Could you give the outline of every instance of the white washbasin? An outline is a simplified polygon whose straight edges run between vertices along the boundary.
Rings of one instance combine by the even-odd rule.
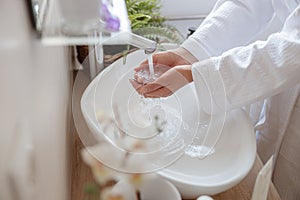
[[[227,113],[224,125],[221,119],[216,118],[209,130],[207,143],[198,143],[204,135],[200,135],[202,120],[207,121],[211,117],[201,114],[197,100],[193,84],[190,84],[171,97],[164,101],[170,106],[170,110],[175,109],[181,116],[183,121],[174,136],[167,135],[166,141],[171,141],[176,140],[181,142],[176,150],[178,143],[166,142],[153,139],[152,143],[161,142],[162,148],[157,151],[151,150],[145,153],[154,154],[144,156],[141,162],[150,162],[152,166],[145,171],[151,171],[159,169],[158,174],[172,182],[177,187],[184,198],[194,198],[203,194],[212,195],[227,190],[241,181],[249,172],[254,162],[256,154],[256,147],[254,130],[249,120],[242,110],[235,110]],[[125,66],[122,59],[117,61],[107,68],[92,81],[86,89],[81,100],[81,107],[83,115],[93,135],[100,140],[106,138],[109,142],[113,142],[111,137],[104,133],[103,127],[97,118],[97,113],[100,111],[115,117],[113,110],[116,104],[120,112],[126,119],[127,114],[132,108],[128,98],[131,98],[133,90],[127,79],[131,77],[133,68],[146,58],[143,51],[137,51],[128,55]],[[185,153],[187,148],[192,142],[195,136],[197,144],[214,148],[207,157],[200,159],[189,154]],[[218,125],[223,125],[220,134],[220,138],[214,131],[214,127],[221,127]],[[116,168],[110,162],[106,165]],[[137,170],[134,168],[123,170],[126,171]],[[212,140],[216,141],[216,145],[212,145]],[[188,125],[188,129],[183,127]],[[160,154],[162,158],[157,158]],[[131,101],[135,101],[134,97]],[[136,132],[132,135],[136,136]]]
[[[184,156],[182,157],[172,165],[158,173],[172,182],[179,190],[184,198],[194,198],[202,194],[211,195],[219,193],[229,189],[240,182],[249,172],[255,160],[256,150],[255,135],[252,127],[248,119],[243,112],[239,110],[235,110],[227,115],[222,133],[214,149],[215,151],[212,155],[208,156],[204,159],[191,158],[190,156]]]

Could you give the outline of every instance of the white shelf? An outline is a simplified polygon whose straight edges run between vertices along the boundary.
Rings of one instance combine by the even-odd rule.
[[[77,45],[103,43],[119,33],[126,32],[131,32],[130,28],[130,24],[127,13],[125,2],[121,0],[88,0],[32,0],[35,4],[32,9],[37,11],[36,18],[36,26],[40,33],[41,37],[42,43],[46,45]],[[103,19],[103,11],[102,2],[104,2],[108,5],[113,5],[110,10],[114,17],[119,18],[120,25],[118,30],[109,30],[107,27],[108,22]]]

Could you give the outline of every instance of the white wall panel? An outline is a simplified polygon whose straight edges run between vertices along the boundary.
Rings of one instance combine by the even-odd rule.
[[[167,17],[171,17],[176,16],[176,17],[181,16],[189,16],[205,14],[209,13],[216,1],[217,0],[161,0],[162,7],[162,11],[163,15]]]
[[[46,200],[64,200],[68,199],[68,180],[69,168],[68,170],[67,134],[69,115],[70,93],[71,89],[70,82],[70,72],[68,64],[68,53],[66,48],[60,47],[44,47],[32,32],[30,25],[26,5],[26,1],[12,0],[2,0],[0,6],[0,110],[0,199],[5,200],[20,199],[24,200],[28,199],[35,200],[41,199]],[[25,194],[31,187],[32,183],[34,191],[31,198]],[[21,193],[17,194],[16,188]],[[28,150],[28,146],[34,149]]]
[[[188,28],[193,27],[198,27],[201,23],[203,21],[203,17],[205,17],[210,11],[213,7],[216,1],[217,0],[161,0],[161,4],[162,6],[161,11],[162,15],[169,19],[167,22],[169,24],[176,27],[185,37],[188,33]]]

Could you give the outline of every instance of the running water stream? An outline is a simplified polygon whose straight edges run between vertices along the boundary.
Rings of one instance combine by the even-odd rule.
[[[153,59],[152,54],[149,54],[148,57],[149,72],[150,74],[149,73],[150,78],[149,76],[150,79],[154,78],[154,74],[155,76],[154,72]]]

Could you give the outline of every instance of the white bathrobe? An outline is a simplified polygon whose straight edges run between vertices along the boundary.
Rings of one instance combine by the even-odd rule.
[[[258,151],[261,158],[264,162],[274,153],[276,162],[273,180],[282,198],[290,200],[300,199],[300,100],[299,96],[300,76],[300,0],[219,0],[211,12],[192,36],[181,45],[200,61],[193,64],[192,73],[200,104],[206,112],[214,114],[235,108],[248,106],[248,111],[257,131],[258,145]],[[280,19],[276,22],[280,30],[271,34],[264,40],[256,40],[261,33],[266,30],[275,19]]]

